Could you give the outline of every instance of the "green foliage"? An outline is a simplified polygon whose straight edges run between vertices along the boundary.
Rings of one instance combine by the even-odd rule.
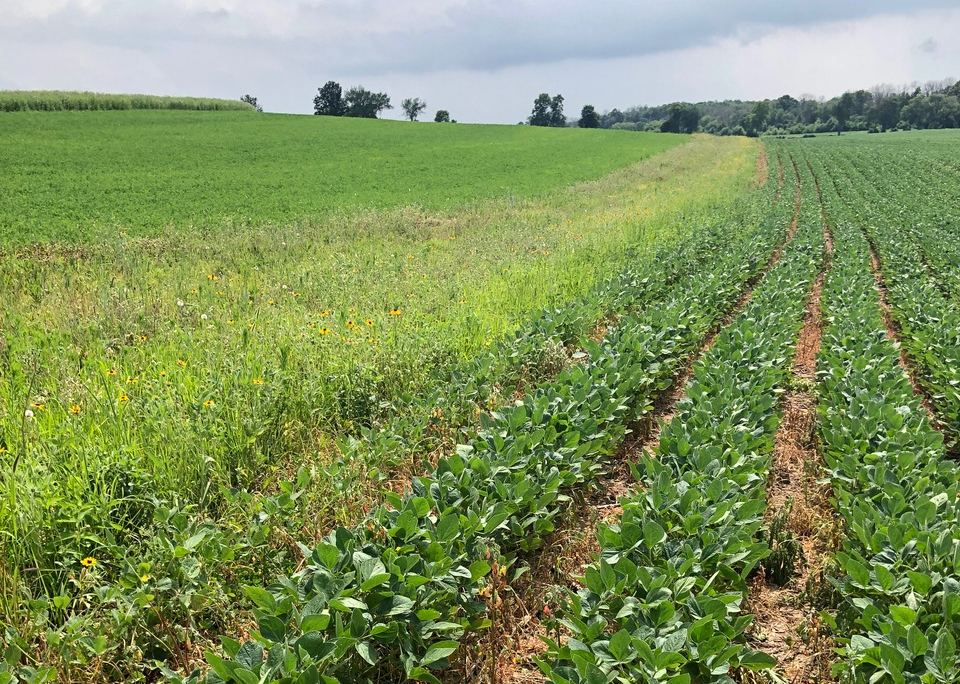
[[[393,109],[388,95],[384,93],[375,93],[366,89],[361,85],[350,88],[344,95],[343,100],[345,108],[345,116],[349,117],[373,119],[377,118],[384,109]]]
[[[660,125],[660,132],[669,133],[682,133],[689,134],[697,132],[699,125],[700,114],[698,109],[694,106],[686,103],[672,103],[669,108],[669,115],[665,121]]]
[[[243,99],[239,101],[207,98],[117,94],[109,94],[89,92],[55,91],[20,91],[0,90],[0,112],[23,112],[30,111],[39,112],[122,110],[144,109],[153,110],[178,110],[245,111],[256,110],[258,106]]]
[[[600,128],[600,119],[593,105],[586,105],[582,108],[580,118],[577,125],[580,128]]]
[[[404,114],[411,122],[416,121],[419,116],[427,107],[427,103],[417,98],[407,98],[402,101],[401,106],[404,112]],[[447,118],[449,120],[449,114]]]
[[[438,123],[451,121],[449,111],[445,110],[438,110],[433,121]]]
[[[576,372],[580,389],[529,390],[539,414],[521,413],[509,403],[520,387],[532,388],[568,366],[572,346],[603,318],[663,300],[677,284],[734,239],[749,241],[756,220],[758,197],[730,205],[752,171],[751,147],[732,141],[699,141],[608,179],[525,202],[514,197],[470,205],[457,212],[352,213],[313,231],[298,224],[227,235],[173,235],[163,242],[112,236],[107,242],[42,251],[0,259],[4,297],[0,367],[2,495],[0,499],[0,608],[29,656],[64,673],[102,668],[125,680],[155,677],[153,659],[184,672],[190,657],[184,644],[208,644],[212,633],[233,633],[245,602],[242,586],[265,587],[276,575],[291,576],[300,561],[295,540],[311,543],[334,522],[354,523],[364,505],[381,499],[382,481],[452,439],[476,439],[478,414],[502,411],[537,434],[522,443],[551,448],[513,473],[525,548],[534,548],[564,502],[531,501],[521,488],[528,468],[553,466],[558,452],[578,483],[589,479],[629,415],[620,393],[610,397]],[[631,391],[646,392],[665,387],[676,354],[668,345],[651,381]],[[616,364],[596,376],[612,387],[658,360],[647,359],[639,366]],[[408,647],[433,664],[449,646],[423,641]],[[349,653],[362,667],[372,652],[363,645]],[[463,480],[462,487],[492,491],[489,480]],[[657,330],[689,335],[666,318]],[[593,465],[573,460],[586,444]],[[571,411],[592,421],[569,427]],[[86,556],[98,559],[93,571],[81,564]],[[284,483],[304,463],[304,477]],[[568,487],[566,474],[548,492]],[[715,163],[721,148],[729,162]]]
[[[346,113],[347,106],[343,98],[342,89],[339,83],[332,81],[328,81],[325,85],[318,90],[318,94],[314,99],[314,114],[328,116],[344,116]]]
[[[408,206],[431,210],[447,210],[489,197],[531,198],[569,184],[594,179],[687,141],[644,136],[626,141],[614,136],[502,126],[412,127],[396,123],[272,114],[160,112],[138,111],[39,116],[22,113],[0,117],[0,195],[0,249],[37,241],[80,242],[114,241],[120,230],[132,237],[168,237],[201,232],[238,233],[255,226],[268,230],[291,225],[320,233],[319,240],[333,240],[325,226],[359,210]]]
[[[954,537],[959,515],[960,477],[955,464],[944,459],[943,436],[933,429],[899,360],[898,346],[887,337],[873,274],[868,236],[876,236],[885,273],[903,285],[917,274],[904,257],[911,250],[908,234],[890,231],[897,239],[882,239],[893,215],[887,203],[896,196],[896,180],[903,171],[896,166],[874,165],[869,175],[857,173],[849,160],[868,163],[886,146],[877,147],[872,138],[850,136],[849,141],[789,146],[812,164],[818,176],[836,245],[823,291],[824,330],[817,371],[819,382],[819,440],[846,534],[842,550],[835,555],[836,570],[829,578],[839,603],[823,615],[841,649],[833,670],[842,681],[858,684],[955,681],[958,675],[956,636],[960,631],[960,569]],[[869,183],[886,181],[883,198],[870,192]]]
[[[308,671],[341,682],[363,681],[377,672],[434,683],[465,633],[488,628],[495,583],[526,554],[540,547],[569,500],[571,491],[596,478],[602,460],[624,435],[626,425],[651,410],[652,398],[669,387],[673,376],[727,308],[733,304],[748,273],[742,270],[746,259],[755,273],[762,262],[749,256],[759,240],[771,248],[777,234],[765,223],[760,234],[743,232],[737,223],[718,227],[736,247],[725,254],[704,252],[705,265],[694,280],[680,279],[664,289],[665,301],[623,317],[600,344],[583,341],[588,359],[564,369],[557,378],[528,392],[521,401],[483,415],[476,438],[439,462],[430,474],[414,478],[412,489],[402,496],[392,494],[357,527],[337,529],[310,551],[306,568],[264,589],[250,588],[260,629],[248,646],[227,648],[228,659],[207,654],[213,673],[206,681],[245,681],[243,650],[262,649],[277,656],[256,661],[260,681],[291,683]],[[649,293],[649,280],[630,270],[603,290],[628,302],[642,301]],[[704,605],[703,610],[728,612],[723,601]],[[761,662],[759,654],[744,654],[741,663]],[[663,541],[649,531],[650,547]]]
[[[676,108],[697,109],[702,115],[700,130],[713,135],[798,135],[845,131],[882,131],[915,128],[953,128],[960,125],[960,86],[951,79],[927,82],[922,88],[913,86],[896,89],[886,86],[850,91],[825,102],[804,97],[799,100],[789,95],[770,100],[751,101],[733,100],[632,107],[622,111],[615,109],[602,115],[600,119],[602,128],[611,128],[620,123],[634,124],[636,130],[651,130],[651,126],[665,126],[664,131],[683,130],[676,126],[674,112]]]
[[[698,363],[673,420],[663,428],[655,457],[642,459],[633,472],[641,483],[640,492],[622,500],[623,516],[613,524],[600,526],[598,540],[602,549],[598,563],[587,568],[582,581],[586,588],[569,594],[566,605],[558,613],[558,624],[571,634],[565,643],[547,639],[548,651],[540,666],[554,683],[606,681],[687,682],[729,682],[731,669],[768,669],[775,664],[772,658],[745,646],[745,631],[753,619],[739,610],[747,592],[746,577],[771,551],[761,540],[764,508],[763,485],[778,423],[777,396],[789,375],[790,350],[795,341],[808,290],[822,261],[822,232],[812,205],[780,261],[762,280],[748,306],[720,335]],[[732,305],[743,282],[720,270],[694,285],[688,301],[714,302],[722,309]],[[767,218],[766,229],[755,242],[744,276],[758,272],[786,224],[784,203]],[[734,264],[746,257],[734,248],[728,253]]]
[[[566,120],[563,114],[563,96],[559,94],[553,97],[546,93],[541,93],[534,102],[533,110],[528,120],[529,126],[548,127],[566,127]]]

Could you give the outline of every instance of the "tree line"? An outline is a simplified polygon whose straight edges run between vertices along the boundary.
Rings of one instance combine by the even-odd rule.
[[[607,114],[599,115],[593,105],[587,104],[582,108],[579,119],[574,122],[568,120],[563,113],[564,97],[559,94],[552,96],[547,93],[541,93],[535,100],[531,114],[524,123],[531,126],[562,127],[573,125],[582,128],[617,128],[616,123],[608,126],[609,118]],[[658,130],[662,132],[689,133],[696,132],[700,116],[696,107],[683,103],[676,103],[667,106],[665,118],[649,130]]]
[[[898,87],[887,85],[847,92],[830,99],[785,95],[778,98],[755,101],[728,100],[691,103],[682,102],[650,107],[635,107],[623,110],[614,109],[599,116],[600,128],[672,132],[704,132],[716,135],[738,135],[839,133],[845,131],[861,131],[878,132],[890,130],[960,128],[960,81],[948,79]]]

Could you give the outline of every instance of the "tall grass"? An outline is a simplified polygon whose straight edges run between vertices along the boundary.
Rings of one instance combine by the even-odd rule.
[[[132,94],[111,94],[91,92],[67,91],[22,91],[0,90],[0,111],[5,112],[28,111],[86,111],[151,109],[225,111],[255,111],[254,107],[244,102],[223,99]]]

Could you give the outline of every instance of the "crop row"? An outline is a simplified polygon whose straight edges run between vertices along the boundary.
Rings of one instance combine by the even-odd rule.
[[[858,226],[859,218],[832,188],[823,194],[836,241],[831,269],[824,286],[822,303],[826,325],[818,358],[819,415],[817,436],[846,534],[842,550],[836,554],[837,576],[830,578],[836,593],[836,607],[824,614],[833,629],[841,657],[835,665],[835,673],[846,681],[859,683],[952,682],[959,676],[956,641],[960,623],[960,555],[954,533],[960,516],[956,467],[944,459],[942,436],[932,428],[903,368],[898,363],[898,349],[886,335],[870,261],[870,246]],[[828,175],[820,159],[815,159],[821,177]]]
[[[783,232],[787,219],[774,211],[755,234],[742,234],[705,266],[675,286],[665,302],[622,317],[601,343],[584,342],[588,358],[564,369],[555,380],[527,393],[523,400],[482,417],[478,437],[439,462],[431,474],[416,478],[406,495],[389,495],[387,504],[374,509],[358,527],[337,529],[314,549],[304,549],[307,559],[305,569],[266,588],[250,587],[247,594],[256,605],[257,630],[246,644],[224,639],[225,659],[210,652],[207,681],[316,682],[360,681],[374,672],[436,683],[437,671],[449,666],[463,636],[489,626],[507,570],[535,551],[554,528],[557,516],[566,508],[571,490],[595,478],[605,456],[613,451],[629,424],[648,412],[653,397],[671,384],[674,375],[720,317],[734,304],[749,276],[757,274]]]
[[[945,295],[925,260],[923,250],[916,239],[917,232],[912,223],[912,215],[904,213],[904,200],[897,183],[888,182],[888,172],[880,171],[874,180],[838,160],[833,165],[834,184],[847,202],[855,223],[865,231],[868,239],[877,251],[889,301],[901,332],[901,341],[910,359],[919,372],[921,383],[929,394],[952,443],[960,436],[960,315],[955,302]]]
[[[672,421],[664,427],[655,455],[634,468],[641,491],[622,501],[623,515],[615,524],[600,526],[600,560],[584,572],[584,588],[570,595],[558,623],[570,633],[565,642],[551,641],[541,667],[556,684],[618,681],[657,682],[730,682],[731,668],[760,669],[772,667],[775,660],[744,645],[744,634],[753,619],[740,610],[747,592],[746,577],[770,551],[762,540],[766,475],[778,422],[778,397],[789,376],[790,362],[808,291],[823,261],[823,232],[813,204],[806,201],[795,237],[754,293],[748,305],[694,366],[694,373]]]

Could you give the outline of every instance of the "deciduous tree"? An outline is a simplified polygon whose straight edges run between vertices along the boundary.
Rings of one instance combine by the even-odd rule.
[[[317,115],[336,116],[344,116],[346,113],[346,106],[342,94],[342,89],[339,83],[331,80],[326,83],[322,88],[318,89],[318,94],[314,99],[314,113]]]
[[[445,110],[438,110],[433,121],[438,122],[451,122],[449,111]]]
[[[407,98],[402,101],[401,106],[405,115],[411,122],[416,121],[418,117],[427,107],[427,103],[417,98]]]
[[[563,112],[563,96],[559,94],[553,97],[546,93],[542,93],[535,99],[533,109],[531,115],[528,119],[528,124],[534,126],[561,127],[565,126],[566,122]]]
[[[582,108],[580,118],[577,125],[581,128],[600,128],[600,119],[593,105],[586,105]]]
[[[384,93],[374,93],[365,89],[362,85],[350,88],[344,96],[344,100],[346,104],[346,116],[361,118],[377,118],[381,111],[388,109],[393,109],[388,95]]]

